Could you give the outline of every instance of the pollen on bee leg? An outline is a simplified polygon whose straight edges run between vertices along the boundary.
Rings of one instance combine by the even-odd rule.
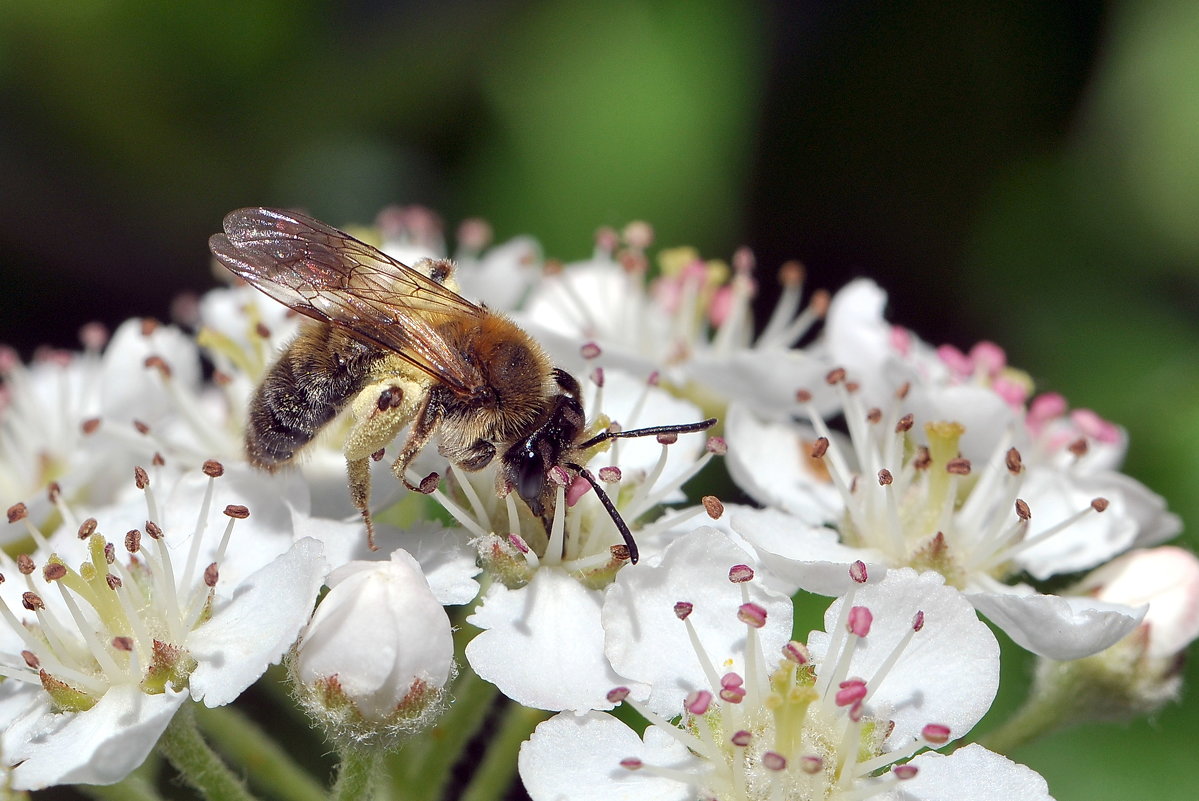
[[[347,459],[347,474],[351,499],[354,505],[362,515],[367,533],[368,548],[373,551],[377,550],[374,540],[374,532],[373,521],[370,510],[371,481],[369,457],[357,459]]]

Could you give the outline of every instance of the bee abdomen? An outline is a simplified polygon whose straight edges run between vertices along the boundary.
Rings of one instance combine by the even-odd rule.
[[[270,369],[255,392],[250,405],[245,436],[248,459],[256,467],[272,470],[288,462],[330,422],[367,383],[370,364],[379,355],[378,351],[351,338],[325,324],[313,324],[305,327]]]

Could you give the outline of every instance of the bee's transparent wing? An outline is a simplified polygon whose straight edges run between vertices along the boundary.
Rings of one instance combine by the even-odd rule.
[[[397,353],[414,366],[460,394],[471,395],[484,383],[481,375],[439,331],[445,323],[464,317],[480,317],[485,311],[439,283],[341,231],[300,213],[267,208],[245,208],[228,213],[223,223],[225,233],[213,235],[208,242],[212,252],[227,268],[276,300],[309,317],[345,328],[362,340]]]

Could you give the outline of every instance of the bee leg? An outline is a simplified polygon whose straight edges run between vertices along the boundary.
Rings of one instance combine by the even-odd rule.
[[[418,485],[412,484],[407,477],[407,470],[411,461],[424,447],[438,426],[441,417],[440,408],[433,405],[430,401],[430,396],[426,396],[406,440],[392,466],[392,470],[397,479],[407,488],[412,491],[428,494],[436,489],[439,475],[435,472],[423,478]]]
[[[373,551],[378,550],[374,540],[374,529],[373,520],[370,510],[370,457],[359,459],[347,459],[347,470],[351,499],[355,506],[361,513],[366,528],[368,545],[369,549]]]
[[[390,379],[365,387],[353,401],[352,410],[354,422],[344,447],[351,500],[362,516],[367,530],[368,544],[371,550],[375,550],[373,521],[370,510],[371,483],[370,478],[370,464],[372,457],[394,438],[415,413],[416,399],[421,396],[420,386],[398,379]]]
[[[462,447],[450,446],[443,442],[438,451],[455,465],[468,472],[473,472],[483,469],[494,459],[496,452],[494,444],[484,439],[480,439],[468,446]]]

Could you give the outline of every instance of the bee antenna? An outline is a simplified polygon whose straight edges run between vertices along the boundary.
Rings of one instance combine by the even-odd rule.
[[[671,434],[688,433],[707,430],[717,423],[717,418],[710,418],[696,423],[658,426],[620,431],[607,430],[596,435],[577,446],[578,449],[586,449],[609,439],[654,436],[665,434]]]
[[[638,548],[630,530],[608,495],[604,491],[590,471],[575,463],[566,463],[565,466],[575,471],[588,482],[595,491],[600,501],[616,526],[624,541],[629,553],[629,559],[632,564],[637,564],[639,557]]]

